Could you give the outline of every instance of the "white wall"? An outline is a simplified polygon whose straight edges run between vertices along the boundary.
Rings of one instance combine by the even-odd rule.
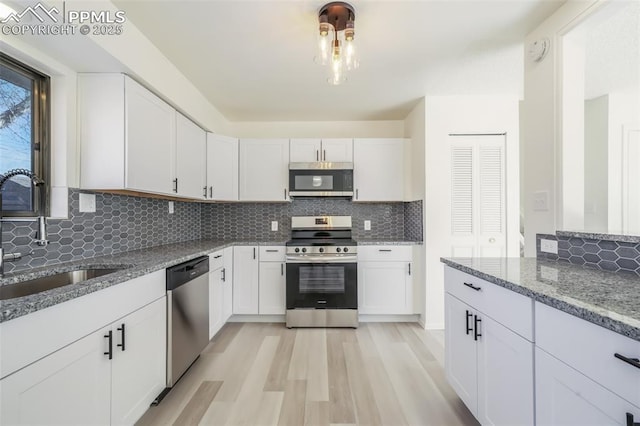
[[[425,101],[423,97],[406,118],[404,122],[404,137],[409,139],[410,148],[406,154],[411,157],[404,160],[411,166],[408,180],[405,187],[407,200],[423,200],[423,238],[428,237],[425,231],[425,219],[426,209],[424,209],[425,191],[425,135],[426,131]],[[414,281],[414,312],[420,313],[420,323],[426,327],[426,289],[425,266],[425,244],[414,247],[414,254],[415,264],[413,277]]]
[[[526,161],[523,172],[524,184],[524,192],[522,196],[524,200],[525,238],[525,256],[532,256],[536,254],[535,233],[553,233],[562,227],[562,149],[561,96],[562,90],[560,78],[561,60],[561,53],[558,48],[562,37],[566,33],[591,12],[604,3],[600,0],[566,3],[525,38],[524,99],[521,119],[522,145],[524,157]],[[541,62],[535,62],[527,55],[528,48],[533,42],[545,38],[550,39],[550,50]],[[533,195],[541,190],[549,193],[548,210],[536,211],[533,207]]]
[[[507,133],[506,158],[507,242],[507,256],[519,256],[519,148],[520,140],[518,120],[519,108],[518,95],[512,96],[426,96],[426,164],[425,238],[426,264],[426,313],[425,322],[427,328],[444,328],[444,270],[439,258],[451,256],[450,229],[450,154],[448,139],[450,133]]]
[[[292,138],[345,138],[390,137],[404,137],[404,122],[400,120],[394,121],[316,121],[282,122],[230,122],[228,134],[242,138],[258,138],[262,137],[269,138],[279,137]]]
[[[609,99],[607,95],[585,101],[584,136],[584,186],[585,190],[584,197],[584,226],[586,231],[600,232],[608,228],[608,133]]]

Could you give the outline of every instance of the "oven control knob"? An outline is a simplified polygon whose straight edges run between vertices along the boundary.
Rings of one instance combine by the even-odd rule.
[[[346,252],[348,252],[348,248],[346,246],[343,251]]]
[[[306,253],[307,249],[306,248],[302,248],[302,252],[305,253]]]
[[[322,253],[324,252],[324,248],[319,248],[319,252]]]
[[[336,252],[339,253],[341,252],[341,248],[337,247],[339,248],[336,248]]]
[[[299,248],[295,248],[295,252],[298,253],[300,252],[300,249]]]

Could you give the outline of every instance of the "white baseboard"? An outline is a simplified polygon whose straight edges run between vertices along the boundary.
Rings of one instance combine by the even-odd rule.
[[[359,322],[419,322],[419,315],[415,314],[416,315],[375,315],[359,314]]]
[[[285,315],[237,315],[233,314],[227,322],[245,322],[268,323],[285,323]]]
[[[425,325],[425,329],[432,330],[442,330],[446,327],[445,326],[444,322],[438,322],[436,323],[426,323]]]

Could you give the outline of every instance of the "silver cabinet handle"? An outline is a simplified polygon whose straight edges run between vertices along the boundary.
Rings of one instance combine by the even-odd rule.
[[[172,181],[174,183],[174,187],[173,190],[176,194],[178,191],[178,178],[176,178]]]
[[[287,198],[287,190],[288,189],[284,188],[284,200],[288,199]]]
[[[411,263],[409,263],[408,266],[408,273],[411,277],[412,272],[411,271]]]
[[[316,150],[316,161],[319,161],[319,150]]]
[[[209,198],[213,198],[213,188],[211,185],[209,188]]]
[[[221,253],[220,255],[218,255],[214,256],[214,259],[217,259],[222,257]]]
[[[226,282],[226,268],[223,268],[221,271],[222,277],[221,275],[221,280],[224,282]]]
[[[356,189],[356,199],[359,199],[359,191],[360,190]]]
[[[276,253],[280,250],[274,249],[267,249],[266,252],[272,253]]]
[[[379,249],[379,252],[392,252],[392,250],[390,249]]]
[[[207,187],[205,186],[203,187],[203,191],[204,193],[203,194],[204,198],[207,198]]]
[[[323,150],[323,161],[326,161],[326,150]]]
[[[284,276],[284,265],[285,264],[281,263],[281,275]]]

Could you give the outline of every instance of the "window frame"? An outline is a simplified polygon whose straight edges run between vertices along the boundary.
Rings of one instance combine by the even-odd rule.
[[[50,199],[51,157],[50,151],[51,143],[51,82],[49,76],[12,57],[0,52],[0,65],[25,76],[34,81],[32,96],[32,144],[31,149],[32,171],[45,182],[41,188],[45,193],[43,206],[37,189],[32,191],[32,202],[33,210],[4,210],[0,211],[1,218],[30,218],[40,216],[48,216],[50,212]],[[0,174],[6,171],[0,169]]]

